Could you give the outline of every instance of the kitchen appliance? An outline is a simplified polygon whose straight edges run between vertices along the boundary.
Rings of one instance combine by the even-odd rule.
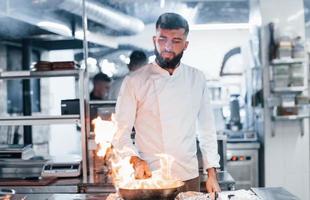
[[[255,131],[251,130],[239,130],[235,131],[229,130],[225,130],[224,129],[223,134],[227,136],[227,141],[230,142],[253,142],[257,141],[257,133]]]
[[[34,156],[34,152],[31,144],[27,145],[13,144],[1,144],[0,147],[0,159],[19,159],[26,160],[31,158]]]
[[[61,114],[64,115],[75,115],[80,114],[80,108],[79,99],[69,99],[65,100],[61,100]]]
[[[260,147],[260,143],[256,142],[243,142],[235,143],[227,142],[227,160],[226,164],[228,173],[229,172],[236,182],[235,189],[249,189],[252,187],[258,187],[259,180],[258,161],[258,152]]]
[[[8,178],[19,179],[40,178],[41,176],[42,170],[44,165],[46,162],[46,160],[17,160],[13,159],[15,160],[0,160],[0,178]]]
[[[234,131],[243,129],[242,128],[242,126],[240,118],[240,111],[239,98],[239,94],[233,94],[231,95],[230,106],[230,119],[227,125],[227,129],[234,130]]]
[[[175,187],[170,188],[150,189],[133,189],[123,188],[119,188],[119,193],[121,197],[125,200],[134,200],[138,199],[143,200],[152,200],[156,199],[161,200],[159,199],[170,200],[174,200],[177,195],[181,192],[184,185],[184,183],[180,181],[178,185]]]
[[[43,61],[39,61],[34,65],[34,69],[37,71],[43,71],[60,70],[73,70],[77,66],[74,61],[67,61],[55,62]]]
[[[66,156],[62,157],[56,157],[49,161],[44,165],[42,173],[42,177],[77,177],[81,175],[81,158],[78,156]]]
[[[15,190],[11,189],[2,189],[4,188],[0,189],[0,200],[10,200],[12,196],[13,195],[15,194]]]

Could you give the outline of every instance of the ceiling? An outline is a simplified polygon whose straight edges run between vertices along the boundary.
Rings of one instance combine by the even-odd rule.
[[[89,46],[92,53],[101,52],[100,55],[106,52],[113,52],[116,48],[129,49],[135,48],[134,44],[126,44],[126,39],[121,43],[117,42],[117,38],[138,35],[146,29],[148,25],[152,25],[161,13],[168,12],[178,12],[187,18],[191,24],[220,23],[247,23],[249,18],[249,0],[134,0],[86,0],[86,4],[90,4],[91,8],[87,10],[88,19],[88,29],[91,35],[88,39],[90,40]],[[19,41],[23,39],[28,39],[32,40],[35,47],[48,50],[69,48],[76,49],[80,49],[82,45],[82,37],[81,32],[82,28],[81,5],[82,0],[0,0],[0,39],[8,41]],[[304,0],[306,25],[310,23],[310,0]],[[42,21],[60,25],[58,28],[52,27],[48,24],[40,24]],[[105,17],[105,13],[109,13],[109,17]],[[101,48],[100,52],[97,48]]]
[[[193,24],[216,23],[239,23],[248,22],[249,11],[248,0],[134,0],[87,0],[85,4],[88,4],[87,14],[89,18],[88,23],[88,29],[92,35],[91,47],[101,47],[114,48],[119,45],[112,42],[115,38],[123,36],[129,36],[138,34],[149,24],[153,24],[161,13],[170,11],[177,12],[183,15]],[[0,0],[0,38],[3,40],[14,40],[29,39],[33,40],[35,45],[44,49],[49,49],[66,48],[59,45],[51,45],[52,41],[67,40],[66,47],[72,41],[77,44],[68,46],[71,48],[80,46],[82,43],[74,40],[81,40],[82,21],[81,12],[82,0]],[[58,24],[59,27],[52,27],[51,24]],[[50,22],[50,24],[42,24],[43,21]],[[109,17],[105,17],[106,13],[108,13]],[[121,44],[121,46],[126,46],[126,44]]]
[[[136,39],[133,41],[143,41],[141,38],[149,36],[149,31],[154,31],[154,24],[159,15],[165,12],[176,12],[182,15],[192,24],[247,23],[249,19],[249,0],[86,0],[86,8],[88,19],[87,23],[88,25],[89,55],[98,59],[103,57],[114,61],[119,60],[119,56],[122,54],[128,55],[132,49],[142,49],[152,55],[152,51],[139,44],[127,42],[132,38]],[[75,59],[80,61],[83,57],[82,24],[82,0],[0,0],[0,42],[19,43],[24,39],[31,40],[33,47],[42,50],[75,49],[76,53]],[[305,18],[307,30],[310,30],[310,0],[304,0],[305,10]]]

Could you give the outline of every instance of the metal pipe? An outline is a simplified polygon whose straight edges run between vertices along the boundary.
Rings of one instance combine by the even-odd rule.
[[[30,80],[22,80],[23,96],[23,113],[26,117],[32,114],[32,106],[31,102],[32,98],[32,93]],[[28,70],[30,69],[31,61],[31,54],[32,50],[31,43],[29,40],[23,40],[22,43],[23,44],[22,49],[22,69],[24,70]],[[32,144],[32,127],[30,126],[24,126],[24,132],[23,136],[24,144]]]
[[[79,86],[83,89],[81,94],[80,95],[80,101],[83,101],[83,103],[80,103],[80,108],[81,112],[80,113],[81,117],[82,147],[82,155],[83,179],[83,183],[87,183],[88,171],[88,159],[87,152],[88,154],[87,147],[87,140],[88,136],[87,129],[87,125],[88,121],[87,120],[89,115],[87,112],[88,110],[86,105],[88,105],[88,92],[87,88],[88,84],[88,76],[87,65],[88,51],[87,30],[87,16],[85,6],[86,0],[82,0],[82,9],[83,37],[83,46],[85,70],[82,77],[80,75],[80,82]]]
[[[144,24],[141,20],[128,15],[122,13],[92,1],[88,0],[85,4],[85,8],[89,19],[98,23],[106,26],[114,30],[121,31],[126,31],[132,33],[137,33],[141,32],[144,28]],[[74,14],[79,15],[83,15],[83,8],[82,4],[84,4],[79,0],[65,0],[59,5],[59,9],[60,8]]]

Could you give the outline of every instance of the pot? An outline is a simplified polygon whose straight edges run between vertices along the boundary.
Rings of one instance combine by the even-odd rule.
[[[146,189],[133,189],[123,188],[119,188],[119,193],[121,197],[125,200],[138,200],[136,199],[143,200],[174,200],[178,193],[182,192],[183,190],[184,183],[183,182],[179,182],[181,183],[177,186],[172,188],[166,188]]]

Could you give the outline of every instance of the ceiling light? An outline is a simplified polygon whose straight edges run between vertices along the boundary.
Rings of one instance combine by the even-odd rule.
[[[160,0],[160,8],[164,8],[165,6],[165,0]]]
[[[112,77],[116,72],[116,68],[115,63],[111,62],[110,63],[107,59],[103,59],[102,61],[101,59],[100,65],[99,63],[102,73],[104,73],[110,77]]]
[[[43,29],[50,30],[53,32],[54,31],[56,31],[62,33],[62,35],[70,36],[72,35],[71,32],[70,27],[69,29],[66,25],[54,22],[46,21],[41,21],[37,23],[37,27],[38,26]]]

